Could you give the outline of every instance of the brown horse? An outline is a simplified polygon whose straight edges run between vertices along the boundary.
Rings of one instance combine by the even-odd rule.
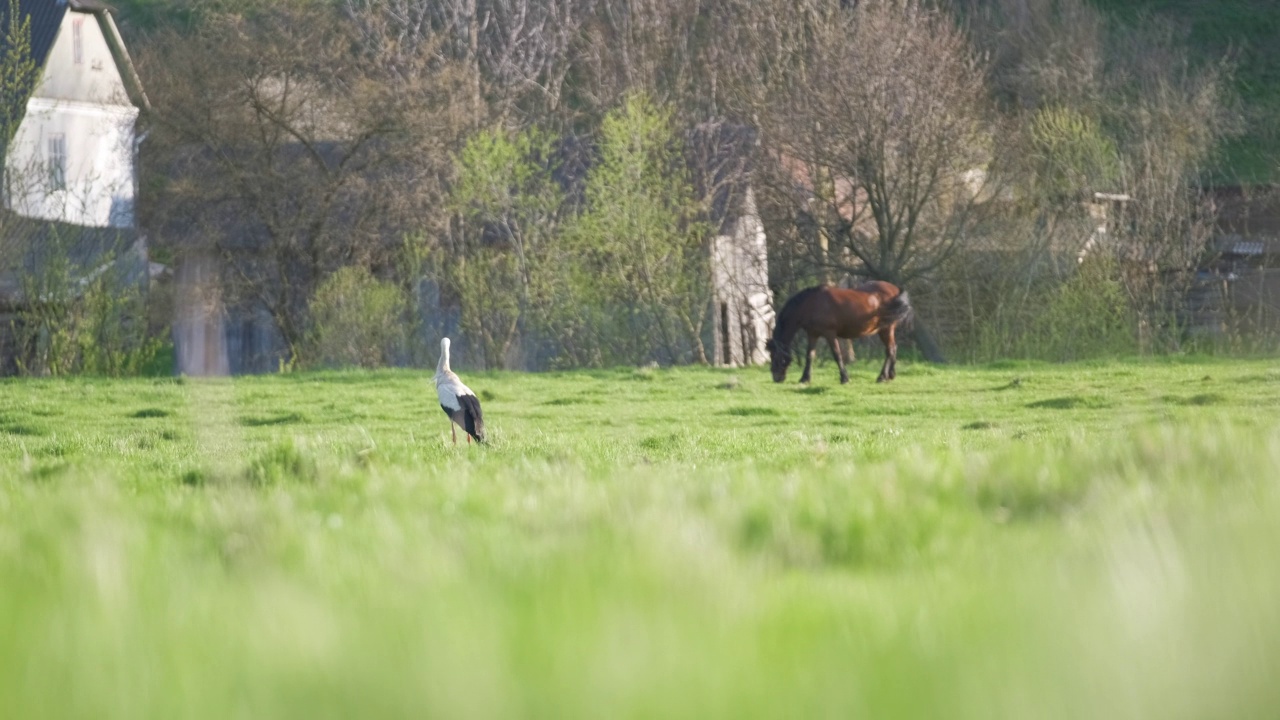
[[[811,364],[817,351],[817,338],[826,337],[838,364],[842,384],[849,381],[838,338],[854,339],[877,333],[885,346],[885,360],[877,382],[889,381],[896,377],[896,327],[909,323],[913,313],[907,293],[887,282],[869,281],[851,289],[822,286],[810,287],[799,292],[787,301],[778,315],[773,335],[765,346],[771,355],[771,368],[774,382],[783,382],[792,359],[791,343],[798,331],[804,330],[808,337],[808,351],[801,383],[809,383]]]

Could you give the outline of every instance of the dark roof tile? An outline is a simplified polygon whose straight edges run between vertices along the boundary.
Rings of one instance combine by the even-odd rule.
[[[69,8],[65,0],[18,0],[18,15],[30,18],[31,46],[32,57],[37,67],[43,67],[56,38],[64,16]],[[7,42],[6,38],[9,21],[10,3],[6,0],[0,0],[0,42],[0,51],[7,50]]]

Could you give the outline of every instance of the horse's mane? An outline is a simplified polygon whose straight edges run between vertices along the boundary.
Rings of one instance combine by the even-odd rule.
[[[798,292],[789,299],[778,313],[773,335],[774,342],[783,346],[788,345],[796,330],[795,325],[794,314],[805,300],[814,293],[822,289],[822,285],[806,288]]]

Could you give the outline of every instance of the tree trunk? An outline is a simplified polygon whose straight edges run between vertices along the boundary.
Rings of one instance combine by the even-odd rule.
[[[477,14],[477,0],[469,0],[467,8],[468,16],[468,50],[472,76],[472,101],[475,125],[480,126],[482,116],[481,71],[479,53],[479,20]]]
[[[912,323],[911,337],[927,361],[935,363],[946,363],[946,359],[932,334],[924,324],[917,317]]]

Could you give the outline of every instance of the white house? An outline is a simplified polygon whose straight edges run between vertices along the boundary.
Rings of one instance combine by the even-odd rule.
[[[30,46],[38,77],[23,118],[6,153],[4,172],[4,206],[18,215],[88,227],[133,228],[137,187],[135,162],[138,137],[136,127],[140,112],[148,108],[147,99],[107,6],[98,0],[19,0],[19,13],[30,18]],[[7,21],[9,0],[0,0],[0,20]]]

